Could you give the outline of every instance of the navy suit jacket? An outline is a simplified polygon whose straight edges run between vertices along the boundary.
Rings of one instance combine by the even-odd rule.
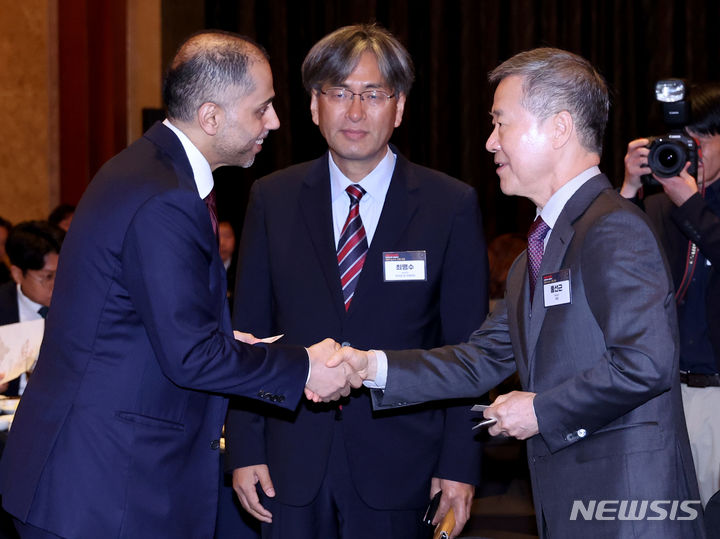
[[[92,181],[78,207],[60,257],[53,299],[38,363],[19,406],[0,467],[0,490],[5,508],[17,518],[64,537],[81,538],[116,537],[211,537],[214,529],[219,477],[218,441],[226,411],[226,394],[259,397],[292,409],[299,401],[307,374],[307,354],[302,348],[249,346],[234,341],[226,298],[226,279],[206,205],[199,196],[188,159],[177,137],[166,127],[157,123],[140,139],[107,163]]]
[[[328,155],[278,172],[253,184],[241,241],[233,320],[235,328],[263,337],[283,333],[283,342],[306,345],[327,336],[360,348],[433,346],[463,341],[484,318],[487,310],[487,256],[475,189],[436,171],[414,165],[399,154],[381,215],[348,312],[344,309],[333,230]],[[420,508],[427,504],[431,476],[477,484],[480,448],[471,431],[473,424],[467,402],[446,410],[447,403],[388,413],[373,414],[367,389],[359,389],[342,402],[342,421],[335,421],[337,405],[318,405],[306,402],[294,413],[231,410],[226,427],[230,468],[267,463],[279,502],[302,506],[314,499],[325,474],[334,427],[342,429],[355,488],[368,505],[380,509]],[[383,278],[383,252],[425,250],[427,257],[427,280],[410,282],[385,282]]]
[[[5,325],[19,322],[19,315],[17,299],[17,285],[13,280],[0,285],[0,325]],[[19,385],[19,377],[9,382],[8,388],[4,393],[5,395],[14,396],[18,395]]]

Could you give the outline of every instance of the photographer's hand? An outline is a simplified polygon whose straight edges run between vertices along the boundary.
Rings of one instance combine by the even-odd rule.
[[[628,145],[627,152],[624,158],[625,170],[625,177],[620,192],[621,196],[625,198],[634,198],[642,186],[641,175],[650,174],[651,170],[648,165],[648,158],[649,150],[647,147],[650,139],[644,138],[632,140]]]
[[[659,178],[654,176],[662,186],[666,194],[676,206],[680,206],[686,202],[693,195],[698,192],[698,182],[687,172],[691,162],[688,161],[679,175],[671,178]],[[700,165],[698,168],[698,175],[702,176],[704,168]]]

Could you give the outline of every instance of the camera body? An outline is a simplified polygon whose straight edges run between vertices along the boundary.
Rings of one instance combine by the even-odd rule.
[[[656,176],[663,178],[668,178],[676,176],[683,170],[686,162],[692,162],[687,172],[694,177],[697,177],[698,157],[698,147],[695,140],[680,130],[674,130],[666,135],[657,137],[650,137],[648,165]]]
[[[690,161],[689,174],[697,178],[699,152],[697,142],[683,130],[690,121],[690,110],[689,103],[685,100],[686,90],[684,82],[677,79],[668,79],[657,82],[655,90],[657,100],[662,106],[664,123],[672,129],[668,134],[656,137],[650,137],[648,161],[648,165],[656,176],[666,178],[677,176],[683,169],[686,162]],[[642,176],[642,180],[645,185],[657,185],[658,183],[651,174]]]

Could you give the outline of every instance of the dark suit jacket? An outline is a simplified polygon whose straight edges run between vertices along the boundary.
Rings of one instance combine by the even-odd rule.
[[[13,282],[11,274],[9,269],[5,262],[0,261],[0,284],[4,284],[8,282]]]
[[[166,127],[158,123],[140,139],[107,163],[93,180],[78,207],[60,257],[53,299],[38,363],[18,409],[0,467],[0,487],[5,508],[20,519],[64,537],[81,538],[118,537],[212,537],[215,519],[219,475],[218,442],[226,410],[226,394],[263,396],[291,409],[299,401],[308,369],[305,350],[245,346],[233,340],[226,296],[226,280],[206,205],[198,195],[189,162],[177,137]]]
[[[19,322],[19,315],[17,299],[17,285],[13,280],[0,285],[0,325],[5,325]],[[17,396],[19,389],[19,377],[9,382],[8,388],[3,394],[11,396]]]
[[[533,302],[530,308],[526,253],[519,256],[509,274],[505,299],[466,344],[427,351],[388,352],[389,370],[385,393],[376,392],[378,407],[391,407],[414,401],[481,394],[516,367],[525,390],[538,393],[533,402],[541,433],[528,440],[528,453],[538,525],[543,536],[543,516],[550,538],[605,537],[703,537],[701,517],[694,520],[570,520],[574,500],[582,500],[586,507],[593,500],[699,500],[680,396],[678,368],[677,329],[672,285],[668,268],[645,215],[617,194],[604,176],[596,176],[576,191],[559,216],[546,247]],[[544,308],[542,276],[570,269],[572,302]]]
[[[720,372],[720,270],[720,218],[708,206],[700,194],[696,194],[685,202],[682,206],[676,207],[663,192],[647,198],[643,205],[659,236],[668,259],[676,288],[680,285],[686,266],[688,241],[692,240],[699,248],[702,253],[712,264],[708,282],[706,307],[708,330],[718,368]]]
[[[412,164],[399,155],[383,209],[348,313],[344,310],[333,231],[327,154],[318,160],[294,166],[257,181],[253,187],[241,241],[233,327],[262,336],[284,333],[283,342],[307,345],[327,336],[362,348],[428,346],[462,341],[483,320],[487,309],[487,262],[476,192],[470,187],[443,174]],[[473,436],[468,403],[446,410],[439,404],[420,409],[374,415],[367,390],[357,390],[342,403],[342,421],[335,421],[337,405],[302,404],[297,414],[236,412],[228,415],[227,434],[231,468],[267,463],[280,502],[305,506],[316,494],[325,475],[333,428],[342,428],[355,486],[366,504],[379,509],[421,508],[428,503],[430,477],[435,476],[476,484],[480,449]],[[427,280],[423,282],[383,282],[382,252],[425,250],[427,255]]]

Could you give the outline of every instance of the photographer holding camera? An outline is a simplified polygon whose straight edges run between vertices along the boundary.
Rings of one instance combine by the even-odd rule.
[[[630,141],[625,158],[625,176],[620,195],[635,200],[648,214],[662,243],[671,268],[675,286],[680,336],[680,366],[684,409],[703,506],[720,487],[720,417],[717,413],[720,407],[720,276],[717,269],[720,265],[720,180],[720,107],[720,83],[692,86],[689,97],[690,113],[684,124],[684,132],[697,142],[700,157],[697,161],[697,179],[692,176],[694,154],[679,152],[682,160],[671,177],[665,177],[660,162],[678,160],[671,149],[659,156],[654,143],[649,149],[650,139],[644,138]],[[652,176],[664,191],[643,199],[643,186]],[[668,118],[668,103],[663,103],[666,123],[673,125]],[[663,100],[658,92],[658,101]]]

